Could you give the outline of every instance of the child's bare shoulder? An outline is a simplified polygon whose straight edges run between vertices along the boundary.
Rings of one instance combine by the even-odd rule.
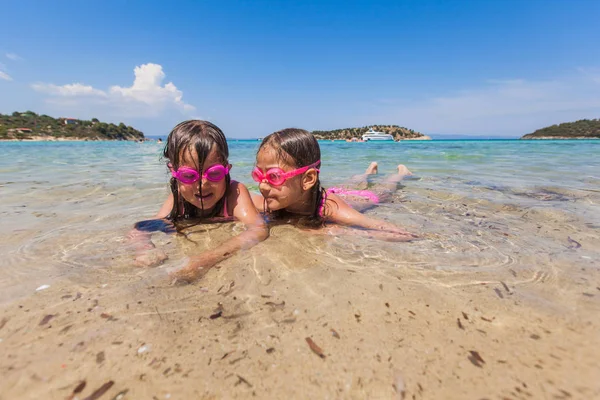
[[[334,218],[340,214],[338,213],[345,211],[349,208],[351,208],[344,200],[335,194],[331,193],[326,196],[325,206],[323,210],[323,216],[327,218]]]
[[[232,205],[237,204],[241,201],[248,202],[252,203],[251,195],[245,185],[242,183],[231,180],[228,196],[228,200]]]
[[[230,185],[230,193],[240,194],[245,193],[249,193],[247,188],[243,183],[233,180],[231,180]]]

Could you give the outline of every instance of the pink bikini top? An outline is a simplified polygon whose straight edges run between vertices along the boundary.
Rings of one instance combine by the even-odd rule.
[[[223,217],[225,218],[229,218],[229,216],[227,208],[227,199],[225,199],[223,206]]]
[[[345,196],[355,196],[362,197],[367,199],[374,204],[379,203],[379,197],[374,193],[370,191],[366,190],[349,190],[342,188],[337,187],[333,187],[326,190],[325,196],[323,196],[319,210],[319,215],[323,218],[323,212],[324,206],[326,202],[328,194],[335,194]]]

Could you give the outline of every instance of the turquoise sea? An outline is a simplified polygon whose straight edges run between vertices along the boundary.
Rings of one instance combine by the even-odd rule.
[[[169,255],[164,265],[153,268],[135,268],[127,234],[135,222],[153,217],[168,194],[166,166],[160,155],[163,146],[155,142],[0,142],[0,353],[7,356],[0,359],[0,393],[8,398],[64,398],[87,381],[86,394],[114,385],[107,399],[128,390],[127,398],[397,398],[471,398],[599,398],[600,387],[597,381],[600,316],[600,141],[449,140],[389,143],[321,142],[323,187],[342,185],[377,160],[380,173],[369,180],[373,187],[403,163],[415,174],[401,183],[390,201],[365,212],[417,233],[421,239],[406,243],[385,242],[343,231],[321,230],[319,234],[287,225],[274,226],[267,240],[226,260],[193,285],[171,286],[167,271],[184,265],[189,257],[216,246],[242,229],[238,223],[199,224],[178,235],[154,234],[152,241]],[[250,175],[259,141],[229,141],[233,178],[256,190]]]
[[[445,140],[390,143],[352,143],[321,141],[323,164],[321,171],[324,187],[342,184],[363,171],[371,161],[379,162],[379,175],[373,178],[374,182],[394,172],[397,163],[405,164],[415,175],[404,182],[397,193],[398,201],[380,206],[369,212],[376,216],[389,219],[414,231],[440,237],[415,245],[403,245],[403,252],[414,252],[419,269],[460,271],[466,268],[497,269],[500,274],[508,263],[534,269],[542,266],[524,265],[514,250],[521,247],[520,253],[557,253],[573,262],[591,264],[598,259],[600,219],[600,141]],[[168,193],[165,163],[161,158],[162,145],[155,142],[0,142],[0,190],[2,194],[0,239],[0,300],[9,301],[12,296],[28,292],[24,287],[95,268],[112,268],[116,255],[124,256],[117,261],[126,269],[127,259],[121,244],[128,229],[137,221],[151,217],[157,210]],[[234,140],[229,142],[233,177],[257,193],[257,187],[249,176],[259,142],[255,140]],[[396,263],[397,253],[383,251],[390,245],[364,241],[350,257],[376,251],[381,262]],[[475,231],[492,224],[502,236],[492,235],[486,243]],[[528,224],[551,225],[556,232],[546,238]],[[424,246],[443,251],[424,256],[414,249]],[[573,252],[571,240],[592,241]],[[479,249],[472,257],[464,254]]]

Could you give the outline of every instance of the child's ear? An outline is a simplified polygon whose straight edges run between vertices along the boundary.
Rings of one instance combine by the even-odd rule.
[[[232,168],[232,164],[228,164],[227,167],[230,172]]]
[[[318,174],[316,170],[317,169],[312,168],[310,169],[304,173],[302,181],[302,187],[304,191],[310,190],[316,183],[318,179]]]

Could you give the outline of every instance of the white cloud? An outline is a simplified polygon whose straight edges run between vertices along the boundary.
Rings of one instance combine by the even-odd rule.
[[[514,80],[496,80],[487,82],[483,87],[460,91],[449,95],[431,98],[419,102],[411,103],[404,101],[404,106],[386,107],[386,111],[374,117],[378,120],[394,121],[422,132],[444,134],[499,135],[523,135],[539,128],[557,123],[586,118],[600,118],[600,70],[580,69],[577,74],[553,80],[540,81]]]
[[[171,82],[161,86],[165,76],[161,65],[150,63],[134,68],[135,79],[131,87],[112,86],[110,89],[110,94],[116,97],[121,98],[127,101],[141,102],[153,107],[160,106],[167,104],[174,104],[185,111],[191,111],[196,108],[182,101],[183,93]]]
[[[2,63],[0,63],[0,79],[11,81],[13,80],[11,76],[10,76],[5,72],[6,70],[6,66]]]
[[[14,53],[6,53],[5,56],[9,59],[15,61],[22,60],[22,58],[16,54]]]
[[[67,97],[90,96],[107,97],[107,94],[101,90],[95,89],[91,86],[85,85],[79,83],[69,84],[61,86],[50,84],[37,83],[31,85],[34,90],[52,95],[62,96]]]
[[[69,108],[71,112],[76,113],[91,109],[98,115],[104,115],[124,117],[155,117],[167,110],[175,109],[185,113],[195,110],[193,106],[183,101],[183,92],[170,82],[163,85],[165,74],[161,65],[150,63],[134,67],[135,78],[131,87],[112,86],[106,91],[79,83],[67,84],[62,86],[45,83],[37,83],[30,85],[34,90],[49,95],[46,102],[57,107]]]
[[[11,76],[10,76],[6,73],[0,70],[0,79],[7,80],[7,81],[11,81],[13,80]]]

